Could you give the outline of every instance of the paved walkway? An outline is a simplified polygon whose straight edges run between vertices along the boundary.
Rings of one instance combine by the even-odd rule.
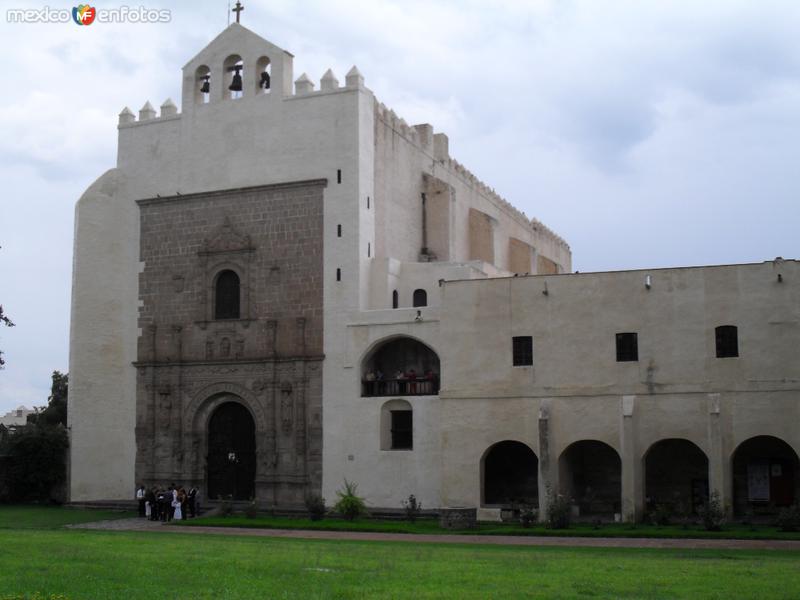
[[[70,528],[127,531],[155,531],[165,533],[204,534],[236,536],[359,541],[386,541],[422,543],[469,544],[522,546],[575,547],[654,548],[703,549],[800,550],[800,540],[763,540],[619,538],[559,537],[527,536],[428,534],[401,534],[366,532],[350,532],[272,529],[255,529],[222,527],[176,526],[137,518],[106,521],[101,521],[69,526]]]

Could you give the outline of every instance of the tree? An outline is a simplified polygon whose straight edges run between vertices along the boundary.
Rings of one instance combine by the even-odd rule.
[[[2,304],[0,306],[0,323],[8,327],[14,327],[15,325],[10,319],[4,312]],[[0,369],[5,363],[3,357],[3,353],[4,352],[0,351]]]
[[[5,455],[6,471],[7,499],[13,502],[26,501],[63,502],[65,493],[64,486],[66,479],[66,454],[69,444],[67,430],[62,425],[40,425],[29,424],[19,428],[11,435],[6,436],[0,449],[0,454]]]
[[[68,374],[63,374],[57,370],[52,373],[51,395],[48,398],[48,405],[42,409],[37,409],[37,412],[28,416],[28,423],[32,424],[55,425],[60,424],[66,427],[67,423],[68,389]]]
[[[66,466],[69,439],[66,427],[67,417],[68,375],[55,370],[52,374],[52,384],[47,406],[28,417],[28,423],[24,426],[15,428],[13,432],[0,437],[0,454],[3,458],[4,473],[4,489],[0,489],[0,500],[48,502],[63,502],[65,498]]]

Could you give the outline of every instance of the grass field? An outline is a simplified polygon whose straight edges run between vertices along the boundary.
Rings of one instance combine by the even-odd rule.
[[[126,600],[145,599],[379,598],[665,598],[795,598],[800,596],[800,552],[507,547],[496,546],[302,540],[140,532],[123,532],[53,529],[57,522],[83,520],[98,514],[63,510],[64,516],[45,518],[31,510],[0,508],[0,600],[58,595],[70,600],[122,598]],[[43,529],[25,521],[12,528],[11,520],[33,514]]]
[[[319,521],[295,518],[264,516],[249,518],[237,514],[226,517],[212,516],[176,522],[180,526],[205,526],[273,529],[305,529],[329,531],[357,531],[391,533],[415,533],[426,534],[459,533],[463,534],[580,537],[678,538],[711,539],[775,539],[800,540],[800,532],[783,532],[774,527],[733,524],[726,525],[722,532],[707,531],[698,525],[692,527],[615,524],[605,524],[597,526],[589,524],[576,524],[567,529],[555,530],[539,525],[527,528],[511,523],[480,523],[477,530],[452,531],[441,529],[436,520],[422,519],[412,524],[405,521],[386,521],[363,519],[352,521],[330,518]]]

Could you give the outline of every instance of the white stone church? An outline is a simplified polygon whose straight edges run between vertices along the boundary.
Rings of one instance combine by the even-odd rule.
[[[376,98],[355,66],[341,81],[329,69],[318,83],[293,72],[293,55],[234,23],[183,67],[181,106],[167,99],[157,112],[149,102],[136,115],[126,107],[120,115],[117,166],[100,176],[76,203],[70,356],[71,501],[130,499],[137,483],[198,485],[204,498],[256,499],[262,505],[300,507],[306,494],[322,494],[331,504],[344,479],[356,482],[370,507],[396,509],[413,493],[426,508],[477,507],[481,518],[494,519],[522,504],[545,506],[548,490],[565,494],[579,517],[635,520],[658,504],[694,510],[715,490],[734,513],[769,513],[800,498],[800,263],[781,259],[752,264],[572,274],[570,246],[546,226],[515,209],[450,155],[447,136],[427,124],[409,125]]]

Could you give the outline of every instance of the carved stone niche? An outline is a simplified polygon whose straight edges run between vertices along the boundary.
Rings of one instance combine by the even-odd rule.
[[[217,277],[224,271],[233,271],[239,277],[240,287],[240,317],[234,320],[246,327],[252,319],[250,298],[251,280],[251,265],[255,249],[249,235],[239,233],[232,225],[229,217],[225,217],[223,224],[217,229],[212,237],[204,240],[203,247],[198,253],[203,282],[203,313],[199,324],[204,330],[209,322],[214,321],[215,311],[215,289]]]

